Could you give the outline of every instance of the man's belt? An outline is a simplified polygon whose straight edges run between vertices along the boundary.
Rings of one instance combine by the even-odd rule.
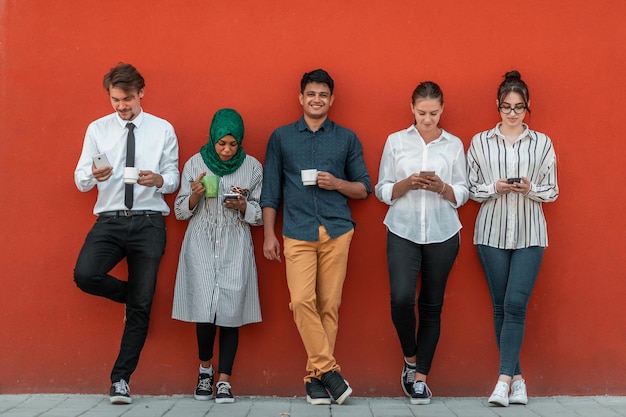
[[[98,216],[103,217],[130,217],[135,216],[152,215],[163,214],[159,211],[145,210],[119,210],[117,211],[107,211],[99,213]]]

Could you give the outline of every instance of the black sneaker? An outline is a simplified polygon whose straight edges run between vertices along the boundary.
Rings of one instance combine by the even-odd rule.
[[[341,375],[338,371],[330,371],[322,375],[321,380],[326,389],[330,394],[333,399],[339,404],[341,404],[352,394],[352,390],[348,383]]]
[[[432,393],[424,381],[415,381],[412,387],[412,393],[410,403],[416,405],[425,405],[431,402]]]
[[[412,397],[412,389],[414,381],[416,370],[416,365],[411,365],[404,361],[404,365],[401,376],[402,388],[404,392],[408,397]]]
[[[132,400],[129,394],[130,390],[128,384],[123,378],[118,381],[113,383],[110,389],[110,400],[111,404],[131,404]]]
[[[229,382],[221,381],[216,384],[216,393],[215,402],[219,404],[224,403],[232,403],[235,401],[231,391],[231,386]]]
[[[203,373],[199,373],[198,379],[197,386],[194,393],[194,398],[197,400],[208,400],[212,399],[213,395],[213,374]]]
[[[323,384],[319,379],[315,378],[310,378],[310,382],[307,382],[305,385],[307,396],[307,402],[313,405],[331,405],[331,399]]]

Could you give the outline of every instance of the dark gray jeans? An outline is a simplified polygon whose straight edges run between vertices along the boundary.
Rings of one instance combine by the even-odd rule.
[[[477,245],[478,254],[484,271],[492,299],[496,340],[500,354],[500,367],[499,374],[508,376],[521,375],[520,354],[525,328],[526,309],[536,280],[543,257],[544,247],[533,247],[511,250],[500,249],[484,245]]]

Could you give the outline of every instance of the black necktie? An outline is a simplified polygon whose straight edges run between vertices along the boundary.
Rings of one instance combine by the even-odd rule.
[[[135,153],[135,138],[133,130],[134,130],[135,126],[133,123],[127,123],[126,127],[128,128],[127,140],[126,161],[126,167],[134,167]],[[125,184],[125,205],[129,210],[132,209],[133,203],[133,194],[134,184]]]

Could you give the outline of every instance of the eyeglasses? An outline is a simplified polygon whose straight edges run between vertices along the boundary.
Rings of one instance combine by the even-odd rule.
[[[526,106],[522,105],[517,105],[513,107],[506,105],[502,105],[498,107],[500,111],[505,114],[510,114],[512,110],[515,114],[521,114],[525,112],[527,108]]]

